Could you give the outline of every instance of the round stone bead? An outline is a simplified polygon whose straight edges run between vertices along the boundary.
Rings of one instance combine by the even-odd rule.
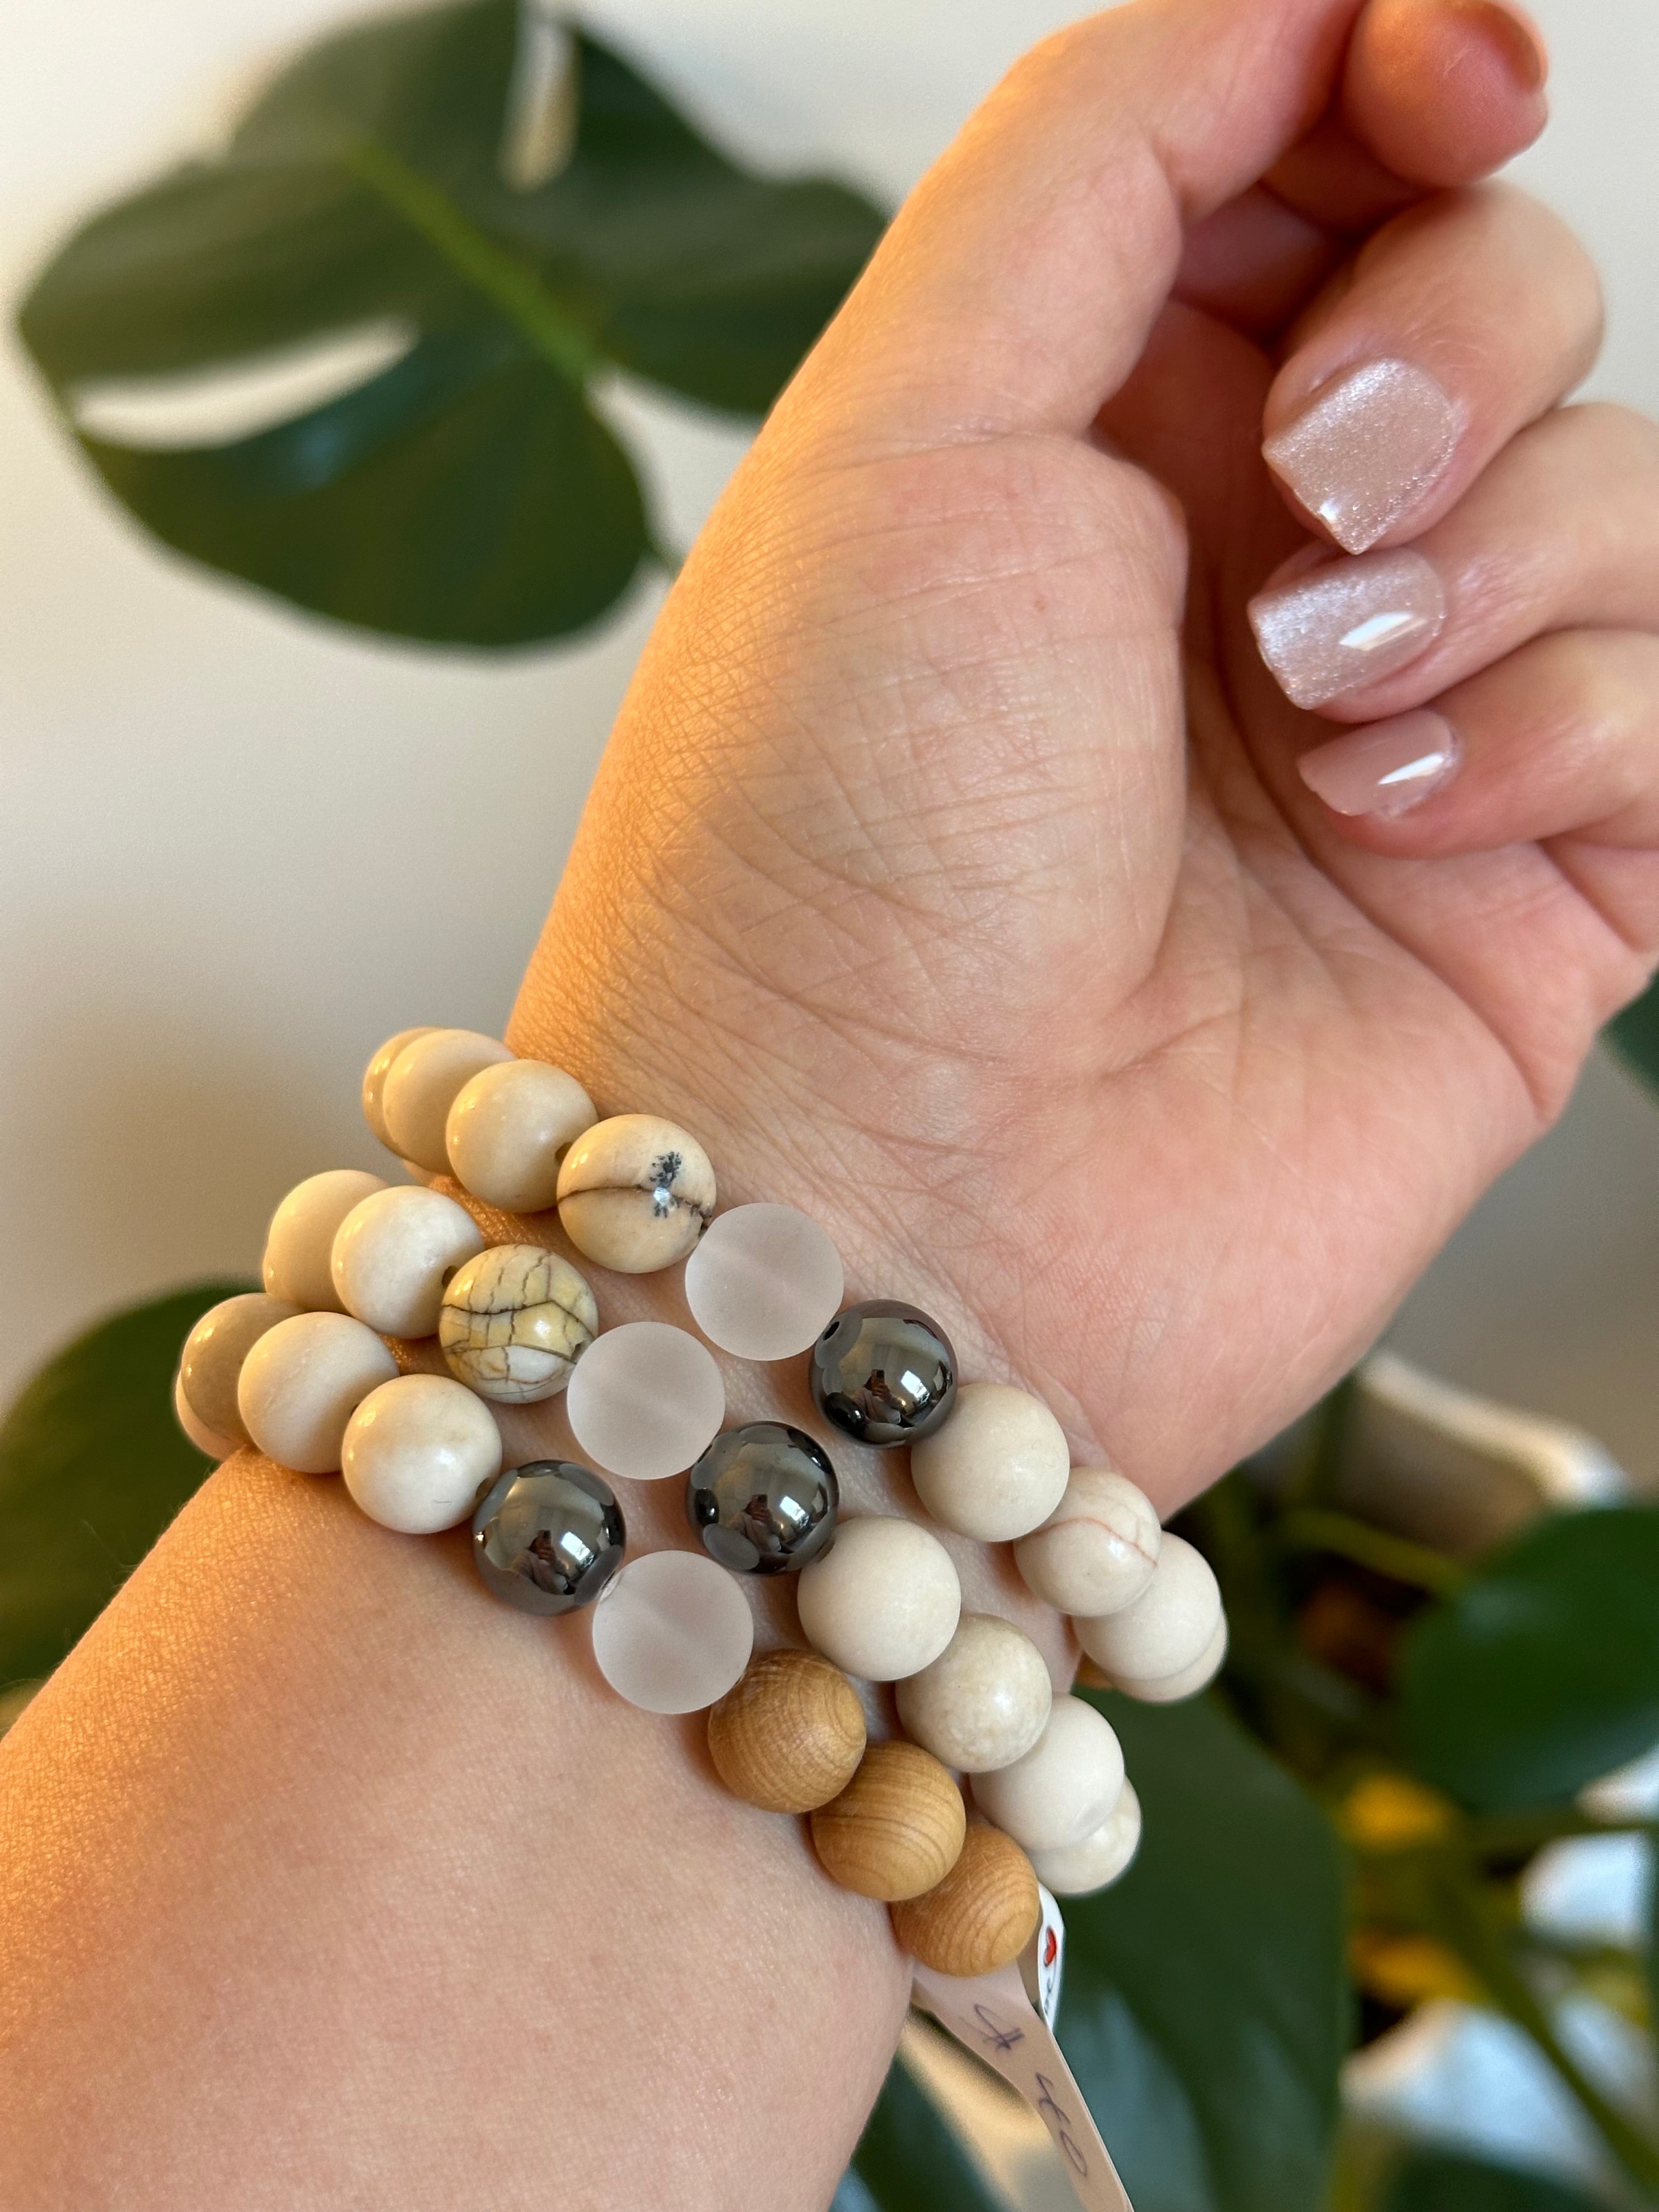
[[[631,1480],[653,1480],[684,1473],[701,1456],[718,1431],[725,1414],[725,1391],[719,1368],[707,1348],[687,1332],[659,1322],[626,1322],[597,1337],[582,1356],[569,1380],[566,1409],[573,1433],[584,1451],[610,1473]]]
[[[956,1358],[949,1340],[938,1325],[914,1307],[900,1301],[871,1300],[845,1310],[823,1332],[811,1352],[808,1381],[816,1406],[825,1419],[858,1442],[878,1447],[913,1444],[940,1426],[951,1413],[957,1396]]]
[[[1202,1658],[1223,1622],[1223,1607],[1214,1574],[1200,1553],[1179,1536],[1164,1534],[1153,1573],[1142,1594],[1131,1605],[1100,1618],[1079,1618],[1074,1624],[1082,1648],[1112,1680],[1154,1681],[1180,1674]]]
[[[251,1441],[239,1409],[237,1394],[241,1367],[254,1344],[274,1326],[300,1313],[298,1303],[261,1293],[243,1293],[216,1304],[200,1317],[185,1340],[179,1372],[179,1393],[204,1432],[230,1440],[226,1451]]]
[[[308,1310],[343,1311],[331,1277],[331,1261],[334,1239],[347,1214],[365,1199],[387,1188],[385,1179],[365,1171],[343,1169],[325,1171],[307,1179],[289,1193],[273,1215],[267,1235],[262,1272],[266,1293]]]
[[[788,1425],[766,1420],[719,1434],[687,1476],[687,1514],[709,1556],[732,1572],[771,1574],[800,1569],[826,1548],[835,1531],[839,1489],[832,1463],[814,1438]]]
[[[1115,1730],[1093,1707],[1069,1695],[1055,1700],[1043,1735],[1028,1753],[1007,1767],[975,1777],[972,1787],[976,1803],[988,1817],[1030,1851],[1038,1852],[1077,1844],[1107,1820],[1125,1781],[1123,1757]]]
[[[550,1397],[567,1386],[577,1358],[592,1341],[599,1322],[596,1299],[584,1277],[559,1255],[536,1245],[510,1244],[489,1247],[462,1267],[444,1290],[438,1322],[440,1346],[453,1376],[480,1395],[502,1404],[525,1404]]]
[[[1039,1741],[1050,1714],[1054,1693],[1047,1665],[1032,1641],[1013,1625],[991,1614],[963,1614],[949,1646],[932,1664],[898,1683],[896,1695],[899,1718],[908,1735],[950,1767],[973,1774],[1000,1769],[1024,1756]]]
[[[383,1146],[394,1148],[385,1122],[382,1101],[386,1079],[390,1069],[404,1048],[419,1038],[433,1033],[432,1024],[404,1029],[386,1040],[377,1050],[365,1068],[361,1094],[363,1115],[372,1133]]]
[[[1078,1844],[1033,1854],[1036,1875],[1055,1896],[1085,1896],[1109,1886],[1127,1872],[1136,1854],[1141,1836],[1142,1819],[1139,1802],[1132,1784],[1126,1779],[1117,1802],[1107,1820]]]
[[[462,1087],[484,1067],[510,1060],[514,1056],[501,1042],[468,1030],[433,1029],[409,1042],[392,1061],[384,1079],[380,1101],[381,1116],[391,1147],[404,1159],[434,1173],[447,1173],[449,1167],[445,1139],[448,1113]]]
[[[711,1759],[726,1787],[737,1797],[768,1811],[795,1814],[813,1811],[838,1795],[853,1778],[866,1747],[864,1710],[849,1680],[839,1669],[816,1652],[776,1649],[753,1658],[739,1682],[708,1711],[708,1740]]]
[[[659,1117],[638,1114],[617,1116],[598,1122],[574,1142],[563,1159],[556,1185],[560,1224],[578,1249],[597,1264],[623,1273],[651,1273],[669,1267],[692,1251],[714,1210],[716,1194],[713,1168],[703,1148],[686,1131]]]
[[[1032,1395],[1006,1384],[981,1382],[961,1385],[949,1420],[914,1443],[911,1458],[912,1478],[923,1506],[942,1525],[984,1542],[1003,1541],[1025,1535],[1046,1520],[1062,1499],[1069,1474],[1069,1450],[1063,1431],[1048,1407]]]
[[[1027,1855],[1013,1839],[980,1818],[969,1820],[961,1852],[951,1871],[933,1890],[890,1908],[894,1933],[901,1947],[922,1965],[939,1972],[961,1978],[978,1978],[1017,1960],[1036,1931],[1042,1915],[1038,1878]]]
[[[962,1851],[967,1816],[958,1785],[939,1762],[915,1744],[896,1741],[870,1747],[852,1780],[838,1796],[811,1815],[811,1837],[820,1862],[837,1884],[860,1895],[892,1902],[919,1896],[945,1879]]]
[[[337,1294],[346,1310],[382,1334],[410,1340],[435,1334],[444,1291],[459,1268],[483,1250],[483,1237],[471,1216],[454,1200],[437,1190],[415,1186],[397,1186],[381,1190],[356,1206],[342,1223],[334,1242],[331,1268]]]
[[[614,1492],[599,1475],[571,1462],[538,1460],[501,1473],[477,1507],[472,1522],[474,1558],[483,1579],[493,1593],[520,1610],[539,1614],[562,1614],[594,1601],[623,1564],[625,1522]]]
[[[280,1322],[259,1338],[243,1363],[238,1385],[238,1404],[243,1423],[257,1448],[279,1464],[302,1473],[322,1474],[338,1472],[344,1432],[352,1413],[370,1391],[398,1375],[396,1362],[380,1337],[362,1322],[344,1314],[313,1312]]]
[[[239,1448],[238,1438],[216,1433],[207,1426],[195,1413],[184,1393],[181,1372],[174,1377],[173,1402],[176,1419],[182,1431],[195,1448],[216,1462],[222,1462]]]
[[[1203,1652],[1189,1666],[1168,1675],[1154,1678],[1112,1677],[1114,1686],[1124,1694],[1143,1703],[1164,1704],[1179,1702],[1202,1691],[1214,1679],[1224,1661],[1228,1647],[1228,1626],[1224,1616]]]
[[[937,1538],[915,1522],[896,1517],[866,1516],[842,1522],[832,1547],[803,1569],[797,1585],[800,1626],[811,1644],[851,1675],[875,1681],[898,1680],[917,1673],[943,1653],[956,1632],[961,1612],[960,1585],[954,1563]]]
[[[354,1411],[343,1437],[341,1466],[346,1488],[362,1512],[382,1526],[405,1534],[430,1534],[452,1527],[471,1516],[481,1488],[500,1472],[502,1448],[499,1431],[486,1406],[458,1382],[427,1373],[401,1376],[370,1392]]]
[[[596,1110],[583,1087],[562,1070],[536,1060],[511,1060],[483,1068],[461,1088],[449,1110],[444,1136],[451,1169],[465,1189],[489,1203],[521,1214],[543,1211],[555,1205],[561,1161],[565,1149],[597,1121]]]
[[[753,1618],[740,1585],[702,1553],[671,1551],[651,1553],[629,1563],[606,1586],[592,1618],[594,1660],[611,1686],[627,1701],[647,1711],[667,1714],[700,1711],[724,1697],[743,1674],[752,1652]]]
[[[758,1361],[776,1361],[806,1351],[838,1310],[845,1285],[842,1261],[830,1237],[811,1217],[787,1205],[760,1203],[734,1207],[713,1220],[685,1264],[686,1299],[697,1325],[712,1342],[734,1356]]]
[[[1143,1493],[1122,1474],[1109,1469],[1074,1469],[1056,1508],[1042,1526],[1015,1544],[1014,1557],[1023,1578],[1034,1595],[1063,1613],[1092,1619],[1121,1610],[1140,1596],[1151,1582],[1163,1538],[1156,1511]]]

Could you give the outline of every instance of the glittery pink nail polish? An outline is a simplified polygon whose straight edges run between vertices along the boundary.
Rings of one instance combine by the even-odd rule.
[[[1318,516],[1345,550],[1358,555],[1372,546],[1418,505],[1449,465],[1463,427],[1462,412],[1431,374],[1404,360],[1385,359],[1367,362],[1339,376],[1262,449],[1268,464],[1309,512]]]
[[[1406,666],[1426,649],[1444,625],[1448,606],[1439,576],[1425,558],[1410,550],[1332,561],[1261,592],[1249,605],[1249,616],[1265,661],[1293,704],[1312,708]]]
[[[1298,772],[1307,787],[1336,813],[1349,817],[1394,818],[1406,813],[1445,786],[1456,773],[1462,758],[1455,732],[1445,718],[1431,710],[1420,710],[1349,732],[1306,754],[1298,763]]]

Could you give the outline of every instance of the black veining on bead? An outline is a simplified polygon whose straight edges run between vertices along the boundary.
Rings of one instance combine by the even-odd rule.
[[[860,1443],[883,1447],[911,1443],[937,1430],[951,1411],[957,1390],[957,1360],[949,1340],[939,1325],[915,1307],[900,1301],[872,1300],[844,1310],[825,1329],[810,1355],[809,1382],[815,1403],[826,1419]]]
[[[733,1572],[770,1574],[798,1570],[826,1548],[834,1534],[839,1490],[832,1462],[816,1440],[794,1426],[777,1422],[758,1422],[720,1433],[687,1474],[687,1514],[709,1555]]]
[[[507,1602],[527,1612],[559,1614],[592,1602],[623,1562],[625,1543],[624,1519],[614,1492],[602,1477],[575,1463],[541,1460],[506,1471],[492,1484],[477,1507],[473,1522],[473,1556],[486,1585]]]

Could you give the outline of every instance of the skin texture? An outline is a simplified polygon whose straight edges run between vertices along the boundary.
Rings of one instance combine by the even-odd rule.
[[[1659,930],[1653,774],[1654,435],[1612,410],[1551,413],[1595,349],[1595,286],[1553,219],[1475,184],[1541,125],[1541,93],[1489,9],[1425,0],[1142,0],[1052,40],[1018,69],[915,197],[738,477],[672,598],[627,704],[514,1023],[513,1042],[569,1066],[604,1110],[665,1113],[706,1141],[727,1201],[763,1196],[808,1205],[836,1235],[853,1293],[915,1297],[952,1330],[969,1374],[1019,1380],[1054,1406],[1079,1462],[1119,1463],[1167,1510],[1305,1404],[1366,1342],[1472,1198],[1559,1108],[1599,1023],[1644,981]],[[210,1481],[0,1752],[0,2200],[43,2212],[271,2207],[823,2212],[890,2053],[906,1984],[883,1913],[824,1881],[794,1824],[738,1806],[713,1784],[695,1724],[634,1713],[596,1684],[584,1642],[481,1601],[458,1537],[400,1540],[354,1516],[338,1486],[245,1456]],[[1422,663],[1313,717],[1289,708],[1254,652],[1244,605],[1309,532],[1260,459],[1261,439],[1341,362],[1431,348],[1468,424],[1450,473],[1389,538],[1445,559],[1451,623]],[[1467,772],[1398,820],[1336,817],[1300,781],[1297,759],[1340,726],[1431,703],[1468,719]],[[996,1556],[963,1548],[966,1603],[1028,1625],[1063,1684],[1069,1654]],[[1540,273],[1524,318],[1482,277],[1498,233]],[[600,1279],[606,1320],[678,1311],[672,1283]],[[902,1471],[846,1454],[854,1501],[914,1510]],[[684,1540],[673,1483],[629,1498],[636,1540]],[[734,1398],[735,1416],[801,1413],[785,1370]],[[557,1410],[506,1418],[509,1455],[558,1443]],[[1548,656],[1548,685],[1517,682],[1526,656]]]

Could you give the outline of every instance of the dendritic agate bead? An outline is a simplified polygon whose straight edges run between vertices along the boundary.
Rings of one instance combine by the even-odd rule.
[[[1131,1605],[1102,1618],[1077,1619],[1074,1626],[1083,1649],[1115,1683],[1154,1683],[1182,1675],[1204,1658],[1223,1624],[1222,1602],[1214,1574],[1202,1555],[1182,1538],[1167,1534],[1163,1537],[1154,1571],[1141,1595]]]
[[[896,1696],[899,1717],[908,1735],[951,1767],[970,1773],[986,1772],[1010,1765],[1030,1751],[1043,1733],[1052,1706],[1052,1686],[1046,1662],[1032,1641],[1012,1624],[994,1615],[964,1613],[947,1649],[925,1668],[897,1683]]]
[[[596,1121],[595,1108],[582,1086],[565,1071],[538,1060],[512,1060],[484,1068],[463,1085],[450,1109],[446,1125],[446,1147],[453,1172],[464,1188],[493,1206],[523,1213],[541,1212],[555,1204],[560,1165],[566,1148]]]
[[[483,1397],[502,1404],[526,1404],[550,1397],[567,1387],[576,1360],[594,1340],[599,1318],[592,1290],[580,1273],[559,1255],[538,1246],[509,1243],[488,1249],[462,1267],[444,1291],[437,1331],[443,1355],[454,1376]]]
[[[482,1249],[483,1237],[471,1216],[453,1200],[435,1189],[404,1185],[381,1189],[354,1207],[339,1226],[333,1246],[330,1267],[336,1292],[346,1310],[381,1334],[408,1339],[421,1339],[436,1333],[443,1291],[457,1271]]]
[[[404,1159],[434,1173],[447,1173],[449,1165],[445,1140],[448,1114],[459,1091],[483,1067],[511,1060],[514,1056],[503,1043],[477,1032],[448,1028],[431,1030],[413,1038],[393,1059],[382,1082],[380,1115],[391,1147]]]
[[[826,1547],[834,1534],[839,1495],[832,1462],[811,1437],[789,1425],[767,1421],[750,1424],[718,1435],[687,1477],[687,1513],[706,1550],[721,1565],[734,1572],[770,1574],[800,1569]]]
[[[329,1170],[306,1179],[288,1194],[276,1208],[269,1227],[262,1267],[265,1292],[307,1310],[344,1310],[331,1276],[333,1241],[345,1217],[365,1199],[387,1188],[384,1179],[362,1170]]]
[[[302,1310],[297,1303],[252,1291],[220,1302],[200,1317],[185,1341],[179,1374],[179,1392],[205,1432],[230,1441],[230,1449],[251,1440],[238,1407],[237,1391],[242,1366],[252,1347],[270,1329]]]
[[[692,1251],[714,1210],[716,1194],[713,1168],[703,1148],[684,1130],[654,1115],[623,1115],[599,1122],[575,1140],[565,1156],[556,1185],[561,1224],[579,1251],[599,1265],[624,1273],[650,1273],[669,1267]]]
[[[684,1473],[696,1462],[717,1434],[726,1410],[721,1372],[706,1346],[688,1332],[663,1322],[637,1321],[605,1331],[587,1347],[570,1379],[565,1407],[573,1433],[583,1451],[611,1474],[630,1480],[653,1480]]]
[[[1009,1384],[985,1382],[962,1385],[948,1421],[916,1440],[910,1463],[915,1486],[926,1510],[943,1526],[984,1542],[1004,1541],[1025,1535],[1046,1520],[1064,1496],[1069,1472],[1069,1451],[1064,1432],[1050,1409],[1032,1395]]]
[[[955,1352],[940,1328],[918,1310],[902,1302],[873,1299],[847,1309],[825,1328],[811,1352],[809,1379],[814,1402],[825,1419],[856,1441],[878,1447],[913,1444],[940,1426],[951,1413],[957,1393]]]
[[[1093,1619],[1121,1610],[1139,1597],[1151,1582],[1159,1553],[1162,1533],[1155,1510],[1141,1491],[1119,1473],[1110,1469],[1073,1468],[1058,1505],[1042,1526],[1016,1543],[1013,1554],[1021,1576],[1035,1595],[1065,1613]]]
[[[1033,1864],[1038,1879],[1057,1896],[1085,1896],[1110,1885],[1125,1873],[1134,1858],[1140,1840],[1142,1820],[1139,1802],[1132,1784],[1126,1779],[1114,1809],[1104,1823],[1077,1844],[1033,1853]]]
[[[502,1455],[501,1439],[493,1418],[477,1395],[448,1377],[421,1373],[404,1375],[372,1390],[356,1409],[343,1433],[341,1462],[345,1486],[362,1512],[384,1527],[405,1534],[431,1534],[453,1527],[472,1514],[481,1488],[498,1475]]]
[[[382,1103],[385,1083],[392,1066],[407,1045],[432,1032],[432,1025],[418,1025],[398,1032],[380,1046],[365,1069],[361,1092],[363,1115],[372,1133],[382,1145],[392,1149],[392,1142],[385,1122]]]
[[[540,1614],[562,1614],[594,1601],[622,1565],[625,1543],[624,1519],[614,1493],[600,1476],[574,1463],[542,1460],[502,1473],[477,1506],[473,1520],[473,1552],[481,1576],[493,1593],[520,1610]]]
[[[1042,1851],[1076,1844],[1103,1825],[1115,1808],[1124,1781],[1124,1759],[1115,1733],[1100,1713],[1081,1699],[1068,1696],[1055,1700],[1044,1733],[1032,1750],[1011,1765],[975,1777],[972,1785],[976,1803],[988,1817],[1030,1851]]]
[[[775,1649],[754,1658],[738,1683],[708,1711],[708,1741],[712,1761],[728,1790],[745,1802],[774,1813],[802,1814],[814,1810],[841,1793],[857,1769],[866,1746],[866,1720],[860,1701],[846,1675],[816,1652]]]
[[[631,1562],[606,1586],[592,1620],[592,1649],[597,1665],[617,1695],[643,1710],[668,1715],[702,1710],[726,1694],[741,1677],[752,1653],[753,1618],[741,1586],[701,1552],[653,1553]]]
[[[733,1208],[714,1219],[685,1264],[686,1299],[697,1325],[713,1343],[737,1357],[760,1361],[776,1361],[807,1351],[839,1308],[845,1286],[842,1261],[830,1238],[817,1223],[795,1207],[776,1204],[748,1204]]]

